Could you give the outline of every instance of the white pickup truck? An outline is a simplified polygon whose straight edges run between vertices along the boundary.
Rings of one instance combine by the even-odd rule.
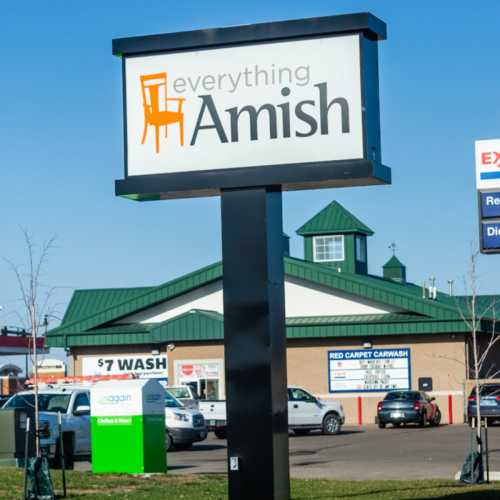
[[[46,451],[51,462],[58,467],[60,463],[60,444],[58,426],[58,413],[61,413],[61,419],[66,468],[72,468],[75,459],[89,459],[91,452],[90,423],[90,387],[80,387],[64,385],[44,388],[38,391],[40,428],[48,430],[49,437],[41,439],[41,445]],[[199,411],[184,408],[180,402],[166,392],[165,401],[166,442],[168,450],[189,448],[193,443],[206,439],[207,429],[203,416]],[[2,408],[34,408],[34,391],[22,391],[11,397]]]
[[[49,459],[57,466],[60,462],[60,444],[58,428],[58,413],[61,413],[61,419],[66,467],[72,468],[75,458],[85,458],[90,456],[91,445],[90,440],[90,411],[89,390],[63,387],[41,388],[38,394],[40,427],[49,430],[49,437],[41,439],[41,445],[47,452]],[[23,391],[12,396],[5,404],[3,409],[14,408],[34,408],[34,391]]]
[[[301,388],[297,387],[288,387],[288,413],[289,429],[298,435],[304,435],[313,430],[321,430],[323,434],[330,435],[340,433],[342,425],[344,424],[345,418],[342,405],[334,401],[324,401],[320,400]],[[199,403],[199,409],[205,418],[209,430],[213,431],[218,438],[222,439],[226,438],[226,405],[225,401],[205,401],[201,400]]]

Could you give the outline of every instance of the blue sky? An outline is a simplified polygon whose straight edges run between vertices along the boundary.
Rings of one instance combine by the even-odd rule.
[[[292,255],[302,257],[302,243],[294,230],[334,198],[376,231],[369,241],[369,271],[377,275],[390,255],[389,244],[396,241],[398,257],[407,265],[408,279],[418,283],[434,275],[441,290],[451,278],[461,289],[472,241],[477,244],[477,211],[474,180],[474,143],[475,139],[500,137],[500,67],[498,63],[498,23],[500,7],[498,0],[469,1],[285,1],[219,2],[113,1],[36,0],[3,4],[0,33],[1,61],[0,96],[0,255],[23,265],[25,258],[21,228],[25,228],[40,242],[56,234],[58,246],[51,253],[44,277],[45,284],[59,287],[54,303],[61,316],[73,289],[157,284],[221,258],[219,199],[213,198],[138,204],[114,197],[114,180],[123,176],[121,70],[120,61],[111,55],[112,38],[364,11],[370,11],[388,23],[388,38],[379,47],[382,144],[383,162],[393,169],[392,186],[304,191],[284,194],[284,230],[292,236]],[[19,323],[14,313],[20,309],[14,277],[4,262],[0,260],[0,325]],[[500,293],[500,256],[480,257],[480,288],[482,293]]]

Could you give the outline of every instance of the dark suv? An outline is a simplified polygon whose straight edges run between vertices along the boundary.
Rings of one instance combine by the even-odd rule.
[[[500,420],[500,384],[485,384],[480,386],[480,410],[481,418],[486,418],[488,422],[492,422],[496,420]],[[468,399],[468,407],[467,412],[469,425],[473,424],[471,420],[477,416],[477,405],[476,390],[474,387]]]
[[[377,408],[377,421],[379,428],[385,428],[386,424],[391,423],[394,427],[398,427],[402,424],[415,423],[422,427],[428,423],[436,427],[441,422],[441,413],[436,403],[434,398],[429,397],[426,393],[418,391],[391,391],[385,396],[384,400],[378,403]]]

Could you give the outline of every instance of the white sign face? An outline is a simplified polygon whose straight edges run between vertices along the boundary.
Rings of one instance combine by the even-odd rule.
[[[134,415],[163,415],[165,406],[165,390],[160,384],[152,380],[147,381],[143,380],[120,380],[116,381],[104,381],[96,383],[91,389],[91,416],[115,416],[120,417]],[[118,424],[122,423],[125,424],[130,422],[109,421],[100,423]]]
[[[176,360],[175,365],[176,381],[179,383],[185,383],[191,381],[196,381],[202,379],[218,379],[221,377],[222,369],[222,360],[193,361],[191,360],[184,361]]]
[[[125,355],[122,356],[84,357],[82,361],[82,374],[85,376],[98,376],[111,375],[134,374],[141,378],[168,378],[168,361],[166,356],[155,356],[141,355],[131,356]]]
[[[500,188],[500,139],[493,139],[491,140],[480,140],[475,142],[476,170],[476,179],[477,189],[496,189]]]
[[[354,34],[192,51],[129,57],[125,59],[126,118],[127,142],[127,175],[132,176],[257,166],[263,166],[360,159],[364,156],[360,52],[360,35]]]
[[[329,351],[328,355],[329,371],[329,392],[382,392],[397,389],[406,390],[410,389],[410,349],[364,349],[362,350],[349,350]]]

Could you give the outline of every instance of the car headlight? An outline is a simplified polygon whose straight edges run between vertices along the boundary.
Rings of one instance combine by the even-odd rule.
[[[187,422],[189,421],[189,417],[187,415],[180,413],[174,412],[174,419],[178,421],[182,421]]]

